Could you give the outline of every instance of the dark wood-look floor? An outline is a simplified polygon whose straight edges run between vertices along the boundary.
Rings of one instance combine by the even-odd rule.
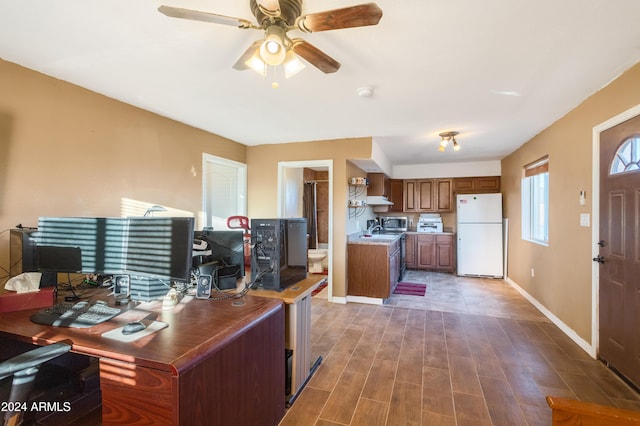
[[[314,359],[321,354],[323,362],[281,422],[281,426],[298,425],[509,425],[551,425],[551,412],[545,401],[545,395],[555,395],[630,409],[640,410],[640,396],[601,363],[591,358],[503,280],[458,277],[446,274],[410,271],[404,281],[427,283],[426,296],[392,296],[386,305],[379,306],[351,303],[344,305],[328,303],[322,292],[312,300],[312,338]]]

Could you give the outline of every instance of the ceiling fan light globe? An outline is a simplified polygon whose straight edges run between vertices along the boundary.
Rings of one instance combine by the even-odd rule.
[[[286,54],[286,57],[283,64],[284,69],[285,73],[285,78],[291,77],[301,71],[306,67],[305,65],[298,57],[293,51],[289,50]]]
[[[245,63],[248,67],[262,76],[266,76],[267,65],[260,56],[258,48],[256,51]]]
[[[445,147],[441,145],[441,147],[440,145],[438,149],[440,152],[444,152],[445,151]]]
[[[285,50],[283,46],[277,42],[272,40],[266,40],[261,46],[259,51],[261,59],[269,65],[276,66],[282,64],[285,59],[286,54]]]

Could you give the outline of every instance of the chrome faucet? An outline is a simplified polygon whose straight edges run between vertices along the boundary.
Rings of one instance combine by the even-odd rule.
[[[380,224],[374,223],[374,224],[370,226],[367,230],[367,233],[372,234],[376,229],[383,230],[382,226]]]

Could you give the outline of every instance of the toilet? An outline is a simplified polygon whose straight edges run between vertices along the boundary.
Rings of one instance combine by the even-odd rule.
[[[323,273],[324,271],[323,261],[327,258],[327,249],[308,249],[308,255],[309,273]]]

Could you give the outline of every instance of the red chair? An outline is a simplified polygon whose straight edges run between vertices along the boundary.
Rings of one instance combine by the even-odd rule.
[[[249,218],[245,216],[230,216],[227,220],[227,227],[230,229],[242,229],[245,231],[243,235],[244,245],[244,256],[245,268],[250,267],[251,255],[251,240],[250,225]]]

